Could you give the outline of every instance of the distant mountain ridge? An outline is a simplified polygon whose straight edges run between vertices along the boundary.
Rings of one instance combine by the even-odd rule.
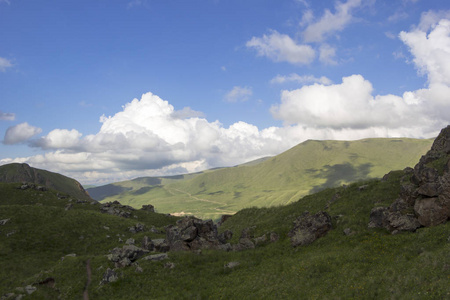
[[[10,183],[21,182],[33,183],[37,185],[40,185],[63,192],[80,199],[92,199],[80,183],[76,180],[63,175],[45,170],[34,168],[24,163],[13,163],[0,166],[0,182]]]
[[[104,202],[117,200],[124,204],[139,207],[144,204],[152,204],[159,212],[174,213],[178,215],[193,214],[199,217],[216,219],[223,214],[231,214],[241,209],[254,206],[258,207],[282,205],[295,201],[304,196],[324,189],[360,180],[380,177],[392,170],[399,170],[415,164],[419,159],[431,146],[434,139],[384,138],[372,138],[355,141],[326,141],[308,140],[276,156],[232,167],[210,170],[195,174],[184,175],[176,180],[162,179],[160,183],[152,185],[137,184],[134,180],[110,184],[109,187],[118,186],[128,188],[120,193],[103,198]]]

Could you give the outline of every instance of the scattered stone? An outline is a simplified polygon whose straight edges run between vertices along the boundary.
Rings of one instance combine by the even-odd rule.
[[[103,229],[108,230],[110,230],[110,228],[106,226],[103,226]]]
[[[65,206],[65,210],[67,211],[73,208],[73,204],[70,203]]]
[[[113,262],[115,263],[115,267],[118,268],[125,267],[131,265],[131,263],[135,261],[141,257],[145,254],[149,252],[148,251],[133,245],[126,245],[121,248],[115,248],[111,250],[111,254],[107,255],[108,259]]]
[[[137,224],[129,228],[129,231],[134,234],[135,233],[141,232],[144,231],[144,225],[139,223],[137,223]]]
[[[176,225],[170,225],[166,227],[166,240],[170,247],[170,251],[180,251],[204,249],[220,249],[219,245],[223,244],[218,235],[217,227],[212,220],[206,220],[206,221],[190,216],[181,219],[177,221]]]
[[[172,262],[168,262],[164,264],[164,268],[170,269],[174,269],[176,265]]]
[[[130,245],[134,245],[135,243],[135,239],[131,238],[130,238],[126,240],[125,244]]]
[[[279,239],[279,235],[277,233],[273,232],[271,232],[270,235],[270,242],[277,242]]]
[[[324,212],[319,212],[312,216],[309,212],[305,212],[302,216],[298,217],[294,222],[294,228],[287,234],[291,239],[291,243],[293,247],[308,245],[315,241],[317,239],[325,235],[328,231],[332,229],[331,217],[328,213]]]
[[[255,246],[257,246],[266,242],[267,241],[267,237],[265,233],[264,235],[261,236],[253,239]]]
[[[2,219],[4,220],[0,220],[0,226],[3,225],[4,225],[11,219]]]
[[[109,268],[108,268],[103,275],[103,277],[100,283],[100,285],[101,285],[117,281],[118,279],[119,278],[117,273],[113,270]]]
[[[155,212],[154,206],[150,204],[146,205],[142,205],[141,211],[142,210],[150,212]]]
[[[228,262],[224,267],[228,269],[232,269],[240,265],[240,262],[234,261],[230,262]]]
[[[148,236],[144,236],[141,246],[144,250],[153,251],[155,248],[155,246],[153,242]]]
[[[349,228],[345,228],[343,231],[344,235],[349,236],[356,234]]]
[[[37,288],[31,285],[27,285],[25,288],[25,292],[29,295],[30,295],[36,291],[37,289]]]
[[[16,233],[16,231],[14,230],[6,234],[6,237],[8,237]]]
[[[233,232],[231,230],[227,230],[222,233],[218,235],[218,238],[220,242],[224,244],[228,242],[227,241],[231,239],[233,235]]]
[[[165,239],[155,239],[151,241],[153,242],[155,249],[155,251],[162,252],[168,252],[170,250],[170,246],[166,241]]]
[[[168,259],[168,254],[166,253],[162,253],[160,254],[156,254],[147,256],[142,258],[142,260],[158,261],[166,259]]]

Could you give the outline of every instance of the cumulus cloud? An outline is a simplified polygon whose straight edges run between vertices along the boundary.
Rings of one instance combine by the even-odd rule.
[[[12,67],[13,65],[10,60],[9,60],[5,58],[0,57],[0,72],[5,72],[7,69],[8,68]]]
[[[42,129],[37,127],[32,126],[25,122],[14,126],[11,126],[6,130],[3,143],[9,145],[21,143],[42,132]]]
[[[263,37],[254,37],[245,44],[249,48],[254,48],[259,56],[265,56],[276,62],[287,62],[292,64],[301,65],[309,64],[315,59],[315,51],[311,46],[299,44],[289,37],[289,35],[281,34],[273,29],[268,35],[263,35]]]
[[[301,84],[319,83],[321,84],[328,85],[332,83],[332,81],[326,77],[325,76],[321,76],[320,78],[310,75],[304,75],[302,76],[295,73],[292,73],[286,76],[278,75],[272,79],[271,79],[270,83],[275,84],[280,84],[290,82],[295,82]]]
[[[443,84],[450,85],[450,19],[441,19],[439,22],[433,19],[438,14],[428,13],[422,16],[421,25],[416,29],[409,32],[400,32],[400,39],[409,47],[410,51],[414,58],[413,61],[420,73],[427,76],[430,84]]]
[[[135,99],[125,105],[121,111],[112,116],[101,116],[102,126],[97,134],[84,136],[76,130],[57,129],[53,130],[45,136],[32,142],[32,146],[52,151],[27,158],[7,159],[0,160],[0,164],[15,162],[27,162],[37,167],[50,169],[70,175],[84,182],[98,182],[102,178],[121,180],[131,177],[193,172],[219,166],[234,165],[264,156],[277,154],[293,146],[295,141],[281,138],[277,132],[280,129],[272,128],[260,130],[255,126],[244,122],[238,122],[225,129],[218,121],[210,122],[198,116],[199,113],[189,108],[178,111],[166,101],[151,93],[146,93],[139,99]],[[33,135],[29,134],[20,138],[22,142]],[[16,134],[16,140],[7,139],[10,142],[19,142]]]
[[[252,94],[252,90],[250,87],[246,87],[234,86],[233,89],[226,93],[225,97],[224,95],[224,100],[228,102],[240,102],[247,101]]]
[[[289,91],[285,90],[281,92],[281,102],[270,109],[275,118],[282,120],[287,124],[299,125],[307,127],[328,129],[336,131],[349,129],[356,130],[367,130],[371,128],[385,129],[390,132],[403,132],[405,136],[411,131],[406,128],[414,128],[424,134],[434,132],[447,125],[450,112],[450,104],[448,97],[450,90],[450,20],[446,19],[437,20],[436,16],[441,16],[446,14],[430,12],[423,14],[419,27],[415,27],[408,32],[400,32],[400,38],[408,47],[413,57],[413,61],[420,74],[427,76],[428,86],[422,89],[406,92],[402,96],[392,95],[373,95],[373,85],[361,75],[343,76],[342,83],[330,85],[316,84]]]
[[[309,24],[302,34],[305,42],[309,43],[312,42],[321,42],[325,40],[329,35],[342,30],[353,20],[352,11],[361,5],[361,0],[348,0],[346,3],[336,2],[335,7],[335,13],[332,13],[329,9],[325,10],[324,14],[317,22],[313,22]],[[310,22],[313,20],[309,17]]]
[[[15,120],[15,114],[13,113],[8,113],[2,112],[0,109],[0,120],[11,121]]]

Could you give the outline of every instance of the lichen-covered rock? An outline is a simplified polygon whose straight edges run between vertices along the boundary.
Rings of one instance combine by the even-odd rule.
[[[308,245],[315,241],[317,239],[325,235],[328,231],[332,229],[332,224],[330,215],[326,212],[321,211],[312,216],[309,212],[306,212],[299,217],[294,221],[294,228],[287,234],[291,239],[291,245],[294,247]]]

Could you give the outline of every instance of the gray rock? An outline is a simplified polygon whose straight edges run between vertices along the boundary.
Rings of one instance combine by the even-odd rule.
[[[100,283],[100,285],[101,285],[117,281],[119,278],[117,273],[113,270],[109,268],[108,268],[103,275],[103,277]]]
[[[126,240],[125,244],[130,245],[134,245],[135,243],[135,239],[131,238],[130,238]]]
[[[66,205],[65,208],[66,211],[71,210],[73,208],[73,204],[70,203]]]
[[[3,225],[4,225],[11,219],[2,219],[4,220],[0,220],[0,226]]]
[[[240,265],[240,262],[234,261],[230,262],[228,262],[224,267],[228,269],[232,269]]]
[[[267,237],[265,233],[264,235],[261,236],[253,239],[255,246],[257,246],[266,242],[267,241]]]
[[[110,261],[114,262],[116,267],[118,268],[125,267],[131,265],[131,263],[135,261],[141,257],[145,254],[149,252],[149,251],[135,246],[133,245],[126,245],[121,248],[115,248],[109,252],[112,252],[107,256]]]
[[[144,250],[153,251],[155,249],[155,245],[151,239],[147,236],[144,236],[141,246]]]
[[[291,239],[291,243],[293,247],[308,245],[315,241],[317,239],[324,236],[328,231],[332,229],[331,217],[328,213],[324,212],[319,212],[312,216],[309,212],[305,212],[302,216],[298,217],[294,222],[294,226],[288,235]]]
[[[273,242],[277,242],[279,239],[279,235],[277,233],[273,232],[271,232],[270,235],[270,241]]]
[[[150,204],[146,205],[142,205],[141,211],[142,210],[150,212],[155,212],[154,206]]]
[[[36,291],[37,289],[37,288],[31,285],[27,285],[25,288],[26,293],[29,295],[30,295]]]
[[[170,269],[174,269],[176,265],[172,262],[168,262],[164,264],[164,268]]]
[[[132,233],[136,233],[144,231],[145,228],[143,224],[137,223],[137,224],[129,228],[129,231]]]
[[[166,253],[162,253],[160,254],[156,254],[143,257],[142,260],[158,261],[166,259],[168,259],[168,254]]]
[[[166,227],[166,239],[171,251],[182,251],[204,249],[219,249],[221,244],[224,244],[224,239],[219,238],[217,227],[212,220],[206,220],[206,221],[193,217],[186,217],[177,221],[176,225],[171,225]]]

